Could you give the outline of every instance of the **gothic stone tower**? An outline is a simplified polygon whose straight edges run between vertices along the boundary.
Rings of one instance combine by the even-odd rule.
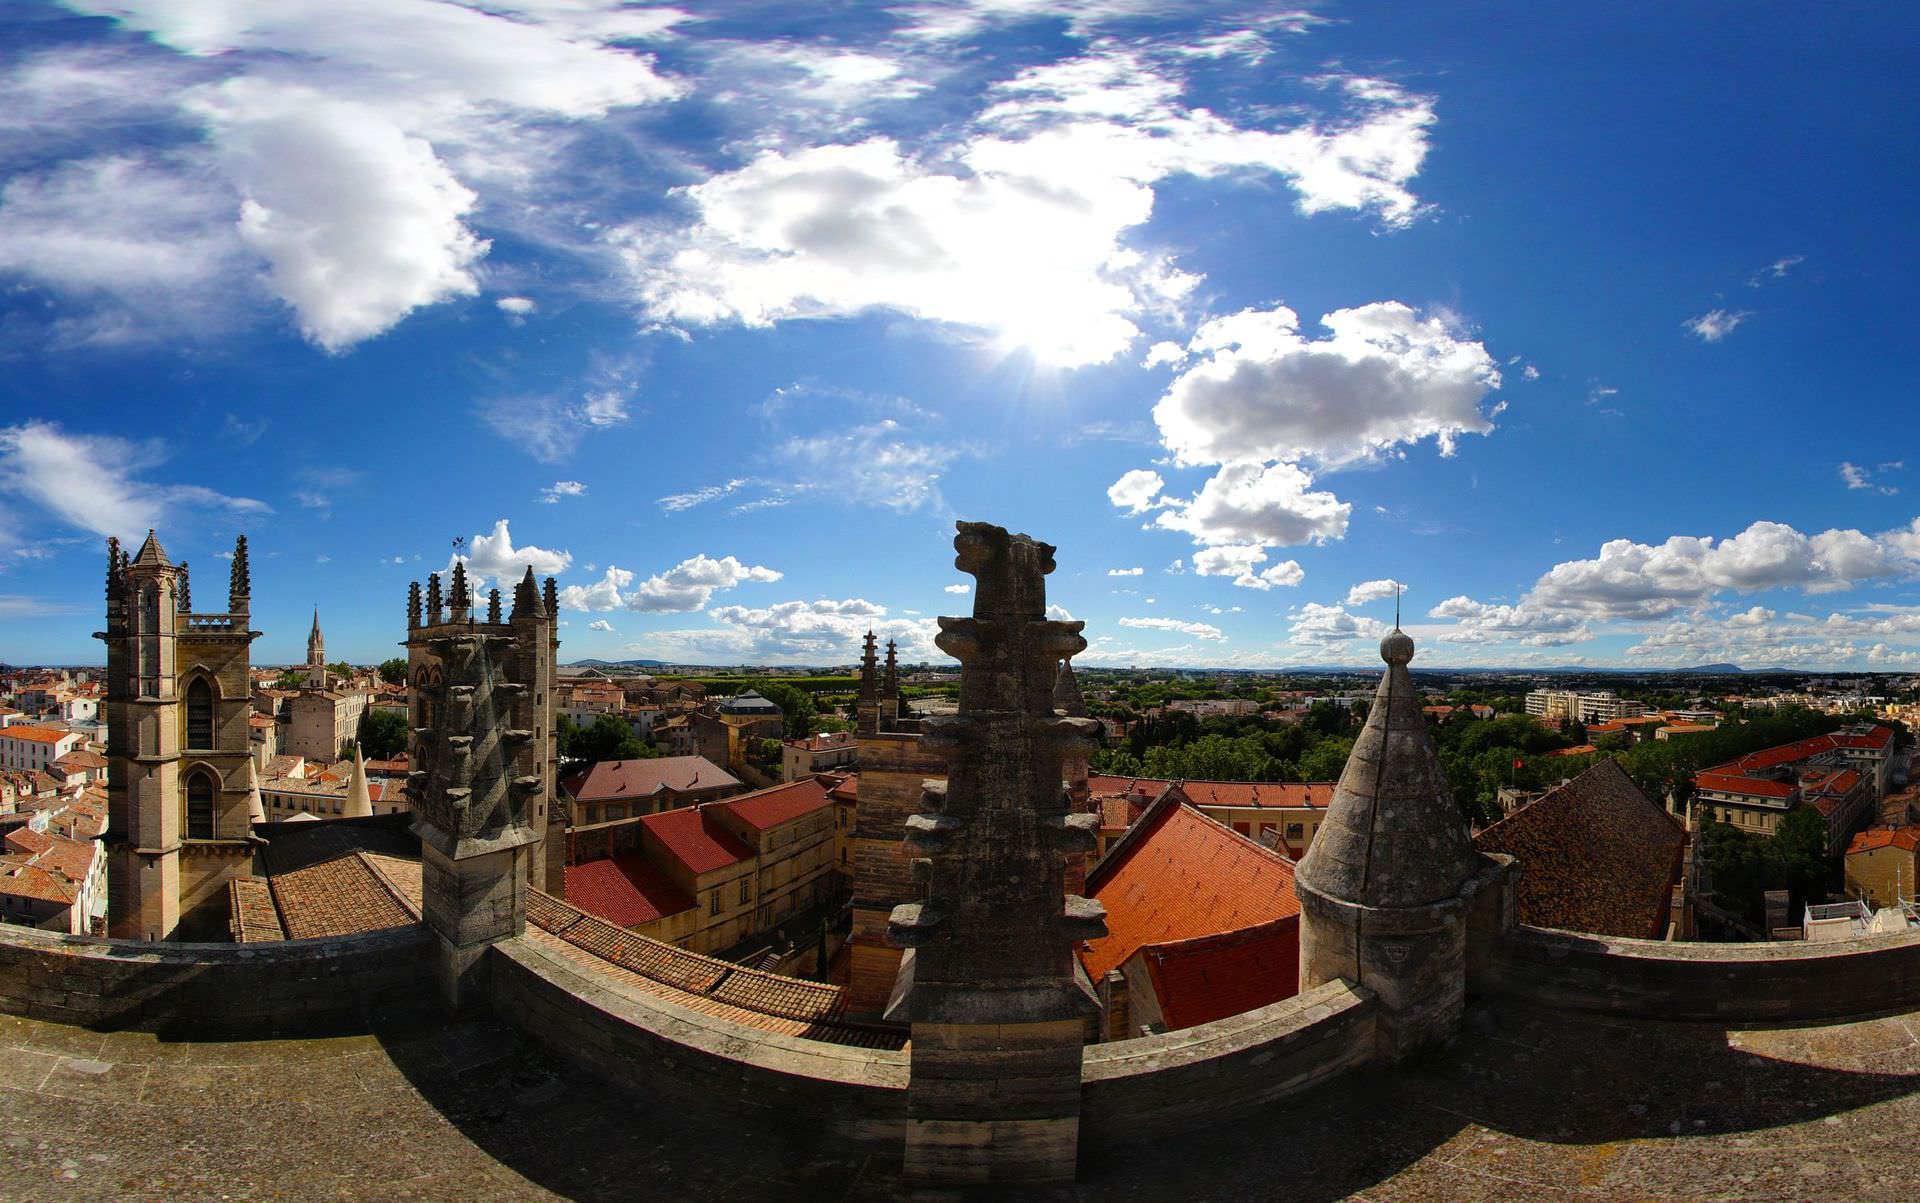
[[[424,747],[431,735],[445,689],[444,637],[457,634],[489,636],[488,662],[501,681],[522,687],[502,693],[501,718],[511,729],[528,732],[530,738],[510,744],[511,777],[516,781],[534,780],[538,786],[525,795],[527,827],[534,833],[537,845],[530,854],[529,881],[532,887],[560,895],[563,888],[565,810],[556,803],[557,747],[554,732],[554,692],[557,649],[557,588],[550,577],[542,591],[529,568],[515,589],[511,613],[502,621],[499,590],[491,591],[485,621],[476,619],[463,563],[455,565],[448,604],[443,608],[439,574],[429,576],[424,606],[419,583],[410,586],[407,615],[412,768],[421,768]]]
[[[236,540],[226,613],[192,612],[187,565],[173,565],[151,530],[137,554],[129,559],[116,540],[109,540],[106,631],[98,633],[107,650],[109,935],[140,939],[217,938],[225,929],[225,882],[250,872],[253,854],[249,808],[250,644],[260,633],[249,629],[250,579],[245,536]]]
[[[918,722],[898,716],[897,671],[886,674],[889,684],[883,684],[874,634],[866,635],[857,708],[860,775],[852,841],[853,877],[852,924],[848,948],[847,1006],[850,1015],[865,1020],[878,1020],[889,1005],[902,953],[887,940],[888,920],[894,908],[923,896],[903,844],[908,819],[920,809],[924,781],[945,774],[945,758],[922,747]]]
[[[1323,823],[1296,872],[1295,889],[1301,908],[1301,990],[1343,977],[1372,989],[1380,997],[1379,1057],[1391,1065],[1423,1047],[1451,1039],[1464,1012],[1469,899],[1499,876],[1499,866],[1475,850],[1440,768],[1407,667],[1414,653],[1413,639],[1396,629],[1381,641],[1381,655],[1387,665],[1363,731],[1357,739]]]
[[[1065,893],[1062,858],[1094,847],[1098,819],[1069,811],[1062,759],[1091,742],[1092,720],[1056,714],[1054,692],[1059,661],[1086,648],[1079,623],[1046,620],[1044,577],[1053,567],[1053,547],[991,525],[960,522],[956,566],[978,578],[973,618],[941,618],[938,645],[962,663],[959,714],[924,720],[922,744],[948,757],[947,783],[929,782],[924,799],[933,809],[907,820],[907,839],[928,860],[920,863],[926,901],[895,907],[888,934],[909,951],[901,964],[893,1011],[912,1021],[905,1171],[919,1183],[1002,1185],[1072,1180],[1077,1156],[1083,1039],[1098,1004],[1074,953],[1079,942],[1106,935],[1105,913],[1097,902]]]
[[[494,942],[524,931],[527,884],[544,832],[532,824],[532,804],[543,788],[541,774],[516,772],[535,741],[533,730],[513,724],[512,717],[530,712],[526,701],[534,688],[507,679],[499,664],[515,654],[515,636],[490,629],[501,625],[449,622],[417,640],[433,656],[438,679],[416,689],[430,721],[416,732],[407,789],[422,850],[424,919],[437,936],[437,974],[443,1002],[453,1011],[468,1009],[481,997],[485,950]],[[460,599],[466,581],[457,572],[454,598]]]
[[[328,688],[328,672],[325,658],[324,637],[321,630],[316,607],[307,643],[306,684],[308,688],[323,690]]]

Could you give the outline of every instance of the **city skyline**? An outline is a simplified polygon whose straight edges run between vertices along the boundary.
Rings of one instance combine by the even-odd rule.
[[[251,536],[260,662],[296,663],[316,604],[335,657],[378,663],[403,639],[406,586],[464,555],[489,585],[533,569],[561,583],[563,660],[647,658],[679,663],[850,663],[867,628],[930,660],[934,615],[972,609],[942,544],[955,517],[1005,524],[1060,547],[1049,600],[1089,626],[1085,663],[1260,667],[1375,663],[1400,580],[1422,665],[1920,669],[1920,532],[1910,437],[1899,427],[1919,365],[1899,317],[1915,254],[1902,203],[1915,184],[1901,81],[1917,22],[1904,11],[1618,7],[1601,12],[1129,3],[918,3],[805,17],[739,4],[644,9],[597,0],[347,4],[69,0],[0,16],[0,73],[18,102],[0,124],[0,576],[0,660],[95,663],[107,534],[136,546],[148,527],[217,596],[234,533]]]

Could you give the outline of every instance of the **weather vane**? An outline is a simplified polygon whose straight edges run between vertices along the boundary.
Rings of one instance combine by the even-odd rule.
[[[455,555],[461,554],[464,550],[466,540],[466,536],[456,536],[451,540]]]
[[[1395,618],[1395,630],[1400,631],[1401,603],[1401,597],[1404,591],[1404,585],[1397,582],[1395,584],[1396,589],[1395,596],[1396,601]]]

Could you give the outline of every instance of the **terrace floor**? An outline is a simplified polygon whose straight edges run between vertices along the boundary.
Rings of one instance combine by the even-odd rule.
[[[803,1115],[786,1131],[759,1137],[692,1127],[673,1113],[574,1071],[554,1068],[512,1031],[489,1023],[404,1019],[374,1034],[259,1042],[177,1042],[142,1033],[100,1033],[0,1016],[0,1200],[619,1200],[888,1199],[901,1194],[897,1163],[812,1141]],[[1147,1131],[1119,1152],[1086,1151],[1079,1185],[1042,1196],[1064,1200],[1485,1200],[1910,1199],[1920,1171],[1920,1016],[1900,1015],[1840,1025],[1759,1031],[1607,1020],[1505,1004],[1476,1007],[1457,1046],[1395,1073],[1364,1073],[1215,1131],[1156,1139]]]

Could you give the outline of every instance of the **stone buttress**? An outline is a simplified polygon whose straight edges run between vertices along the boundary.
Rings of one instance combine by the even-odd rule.
[[[1074,953],[1079,943],[1106,934],[1103,908],[1063,889],[1063,858],[1094,847],[1098,820],[1069,811],[1062,760],[1091,742],[1092,720],[1056,714],[1053,697],[1058,663],[1085,648],[1080,623],[1046,620],[1044,576],[1053,569],[1053,547],[997,527],[960,522],[956,566],[978,578],[974,618],[941,618],[938,645],[962,663],[959,713],[922,721],[922,746],[947,757],[947,782],[928,781],[923,801],[930,809],[907,820],[905,837],[923,859],[915,867],[925,883],[924,901],[894,908],[888,936],[906,949],[888,1018],[908,1018],[912,1026],[905,1169],[911,1181],[947,1185],[1071,1181],[1077,1159],[1083,1034],[1099,1006]]]
[[[1301,907],[1301,991],[1341,978],[1367,987],[1380,998],[1377,1056],[1388,1065],[1453,1036],[1464,1012],[1469,901],[1498,878],[1503,867],[1473,849],[1465,821],[1446,785],[1407,666],[1414,653],[1413,640],[1397,629],[1382,640],[1380,653],[1388,666],[1323,821],[1295,874],[1295,891]]]

